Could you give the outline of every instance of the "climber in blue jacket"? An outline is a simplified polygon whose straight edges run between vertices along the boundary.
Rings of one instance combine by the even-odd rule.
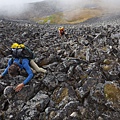
[[[20,91],[24,86],[25,85],[32,79],[33,75],[32,69],[31,68],[29,64],[30,61],[26,58],[21,59],[23,60],[16,58],[13,60],[13,58],[10,58],[8,62],[8,65],[4,71],[0,76],[0,78],[2,78],[7,74],[8,74],[13,77],[14,77],[18,75],[19,75],[21,70],[24,69],[27,73],[28,74],[26,79],[21,83],[16,86],[15,89],[16,92]]]

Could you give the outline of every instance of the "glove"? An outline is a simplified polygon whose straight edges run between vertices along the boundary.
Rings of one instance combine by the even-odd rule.
[[[17,85],[15,89],[15,92],[19,92],[24,86],[24,84],[22,83],[18,85]]]
[[[3,78],[2,74],[1,76],[0,74],[0,79]]]

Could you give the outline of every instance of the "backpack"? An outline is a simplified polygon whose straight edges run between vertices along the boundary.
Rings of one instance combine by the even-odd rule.
[[[26,46],[23,44],[13,43],[11,47],[11,53],[14,58],[18,58],[23,59],[21,58],[26,58],[30,60],[30,59],[34,59],[34,57],[35,57],[33,52]]]

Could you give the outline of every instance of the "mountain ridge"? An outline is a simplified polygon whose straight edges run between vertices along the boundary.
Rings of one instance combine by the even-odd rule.
[[[13,15],[6,14],[4,13],[0,15],[0,18],[19,20],[27,20],[34,21],[41,24],[47,23],[56,24],[74,24],[84,22],[87,20],[92,19],[90,18],[103,17],[105,15],[110,15],[109,13],[111,12],[112,14],[112,11],[108,11],[108,10],[101,7],[98,3],[98,2],[84,4],[82,8],[81,8],[78,3],[74,9],[74,7],[69,9],[68,7],[62,7],[61,5],[59,6],[57,2],[59,1],[52,0],[48,2],[48,0],[44,0],[46,1],[36,2],[27,4],[25,5],[29,5],[29,9],[28,9],[22,13]]]

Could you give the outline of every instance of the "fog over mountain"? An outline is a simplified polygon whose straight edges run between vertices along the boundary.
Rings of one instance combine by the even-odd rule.
[[[2,1],[4,0],[0,0],[1,4],[0,2],[0,6],[5,5],[9,5],[13,4],[14,5],[19,4],[17,5],[27,3],[38,2],[45,1],[43,0],[6,0]]]
[[[4,15],[11,16],[17,15],[18,16],[27,11],[27,12],[30,11],[29,13],[31,13],[31,4],[27,4],[30,3],[40,2],[39,4],[41,4],[41,2],[42,1],[42,3],[45,2],[44,7],[43,5],[41,6],[37,6],[37,12],[39,12],[40,13],[39,16],[41,13],[41,10],[43,15],[45,10],[46,13],[47,8],[49,13],[49,11],[48,7],[45,6],[47,6],[52,7],[49,9],[53,9],[53,11],[57,12],[57,10],[65,11],[66,10],[71,10],[79,8],[81,8],[81,9],[87,6],[92,7],[98,7],[98,6],[104,9],[106,9],[110,11],[110,12],[114,10],[112,9],[117,9],[117,10],[119,9],[120,1],[120,0],[108,0],[110,1],[104,0],[4,0],[5,1],[1,0],[0,5],[0,15]],[[32,9],[33,14],[35,9],[36,9],[34,6],[34,10],[32,7]],[[51,12],[52,14],[54,13],[52,12]],[[41,17],[40,15],[39,17]]]
[[[31,8],[30,7],[28,4],[29,3],[40,2],[45,0],[3,0],[5,1],[1,0],[0,1],[0,15],[4,15],[5,14],[9,16],[16,15],[23,13],[26,11],[27,11]]]
[[[91,4],[92,5],[93,4],[98,5],[104,8],[108,9],[112,11],[113,8],[119,8],[120,2],[120,0],[108,0],[110,1],[106,0],[58,0],[58,6],[61,6],[61,10],[63,8],[67,8],[65,7],[70,8],[76,8],[76,6],[79,6],[81,8],[85,6],[86,5]]]

